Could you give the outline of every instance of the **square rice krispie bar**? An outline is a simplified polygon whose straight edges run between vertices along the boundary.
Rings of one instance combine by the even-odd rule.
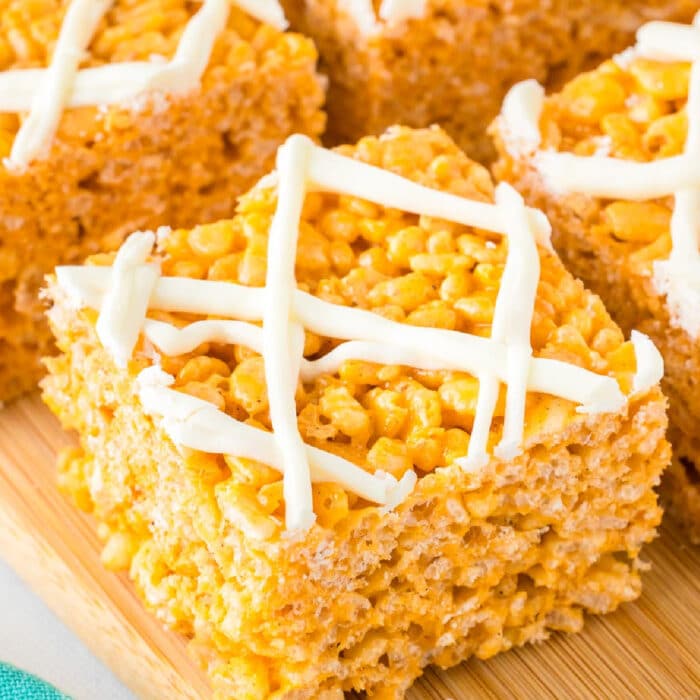
[[[623,330],[640,329],[652,338],[664,356],[666,371],[663,388],[670,401],[670,435],[674,448],[674,462],[667,474],[669,503],[688,526],[693,540],[700,541],[700,306],[700,255],[697,250],[700,219],[700,14],[694,26],[668,23],[651,23],[640,29],[637,45],[591,73],[584,73],[566,85],[560,93],[544,99],[542,90],[533,82],[522,83],[510,92],[495,128],[501,158],[495,170],[499,178],[513,182],[533,204],[544,208],[553,223],[555,244],[568,268],[601,296]]]
[[[318,136],[324,127],[324,81],[315,73],[316,51],[310,39],[281,31],[286,21],[276,0],[261,2],[165,0],[0,0],[0,313],[0,401],[10,399],[34,386],[42,373],[40,358],[50,350],[50,335],[37,294],[44,275],[57,264],[79,260],[98,251],[116,249],[129,231],[166,224],[188,226],[232,215],[236,198],[272,166],[277,146],[294,131]]]
[[[547,84],[559,84],[631,43],[634,30],[647,20],[664,18],[689,21],[700,6],[699,0],[555,0],[544,3],[539,0],[497,0],[488,3],[483,0],[282,0],[293,27],[314,38],[321,54],[322,68],[330,77],[328,104],[330,143],[349,142],[368,134],[377,134],[397,122],[420,128],[438,122],[472,157],[482,160],[492,155],[492,146],[485,134],[486,126],[497,114],[506,90],[518,80],[533,78]]]
[[[364,691],[376,698],[399,698],[428,664],[448,667],[473,655],[484,658],[559,630],[579,631],[585,612],[604,613],[640,595],[639,548],[653,537],[661,515],[654,488],[669,459],[664,400],[660,392],[661,358],[641,333],[627,343],[599,300],[567,272],[550,246],[548,221],[505,184],[495,191],[487,171],[467,158],[442,131],[398,128],[331,153],[296,135],[278,152],[277,171],[241,198],[235,219],[193,228],[134,234],[117,253],[93,257],[85,267],[61,267],[49,280],[50,318],[61,354],[49,361],[43,397],[67,429],[78,431],[81,445],[63,455],[58,471],[61,487],[98,520],[108,567],[127,567],[146,604],[162,621],[191,639],[219,697],[239,700],[342,699],[344,691]]]

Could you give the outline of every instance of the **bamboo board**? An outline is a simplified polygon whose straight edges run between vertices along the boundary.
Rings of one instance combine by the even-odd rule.
[[[71,441],[35,395],[14,404],[0,413],[0,554],[138,697],[148,700],[197,700],[210,698],[206,678],[188,656],[184,640],[164,629],[141,606],[126,576],[109,573],[99,563],[99,545],[90,518],[76,511],[55,489],[54,462],[57,450]],[[582,699],[700,698],[700,549],[687,546],[671,524],[664,526],[662,536],[645,551],[653,569],[645,575],[645,592],[641,599],[604,618],[589,618],[582,635],[556,635],[548,642],[512,651],[485,662],[473,660],[447,672],[429,670],[408,694],[409,700],[513,700]]]

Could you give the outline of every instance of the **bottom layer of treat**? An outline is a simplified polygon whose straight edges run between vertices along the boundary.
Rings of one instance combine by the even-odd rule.
[[[522,643],[544,639],[551,630],[579,630],[584,612],[605,613],[640,594],[636,557],[642,544],[652,538],[661,515],[653,489],[668,458],[663,400],[657,391],[630,404],[628,415],[580,417],[570,424],[568,409],[541,416],[546,440],[510,464],[493,463],[478,476],[448,466],[422,478],[414,494],[396,513],[383,517],[373,506],[352,511],[332,529],[314,528],[304,540],[254,540],[240,526],[255,515],[220,457],[178,450],[141,410],[129,375],[117,372],[91,337],[85,344],[85,330],[63,328],[60,340],[66,355],[50,363],[53,375],[45,382],[45,398],[67,426],[80,432],[84,449],[67,454],[61,465],[60,482],[82,507],[96,514],[105,543],[104,561],[115,567],[127,567],[148,607],[166,624],[187,636],[210,674],[219,698],[294,700],[321,698],[341,700],[343,691],[365,690],[375,698],[399,698],[429,663],[445,668],[473,655],[483,659]]]

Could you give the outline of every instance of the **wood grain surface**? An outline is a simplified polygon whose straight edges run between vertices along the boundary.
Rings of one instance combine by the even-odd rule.
[[[99,562],[99,545],[91,519],[73,508],[55,488],[54,463],[57,450],[71,441],[35,395],[0,411],[0,553],[38,594],[139,697],[150,700],[200,699],[210,697],[205,676],[189,658],[184,640],[165,629],[143,609],[126,576],[107,572]],[[583,634],[554,636],[550,641],[505,653],[487,661],[473,660],[445,673],[430,669],[408,694],[409,700],[554,699],[700,699],[700,549],[687,546],[672,523],[666,523],[660,538],[647,548],[645,557],[653,566],[644,578],[645,590],[641,599],[604,618],[588,618]]]

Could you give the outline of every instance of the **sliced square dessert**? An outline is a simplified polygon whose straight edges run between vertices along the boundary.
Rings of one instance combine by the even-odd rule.
[[[50,335],[37,294],[43,276],[61,262],[81,261],[87,254],[116,249],[130,231],[167,224],[188,226],[232,215],[237,197],[273,165],[276,148],[294,131],[316,136],[323,130],[323,80],[315,73],[316,53],[311,40],[283,31],[286,20],[276,0],[258,2],[225,0],[153,0],[145,4],[128,0],[1,0],[0,5],[0,355],[0,401],[8,400],[34,386],[41,375],[40,357],[49,351]]]
[[[548,84],[559,84],[631,43],[635,29],[650,18],[689,21],[700,6],[696,0],[559,0],[543,3],[538,0],[498,0],[489,3],[482,0],[282,0],[293,27],[314,38],[322,58],[322,69],[329,74],[329,139],[335,143],[353,141],[367,134],[377,134],[396,123],[422,127],[438,122],[473,157],[481,160],[492,155],[494,150],[484,131],[497,112],[507,89],[519,80],[533,78]]]
[[[654,488],[669,459],[660,357],[648,338],[636,332],[627,343],[599,300],[568,273],[549,245],[549,222],[506,184],[494,189],[487,171],[467,158],[442,131],[398,128],[333,152],[321,149],[304,136],[293,136],[278,153],[277,170],[241,198],[236,218],[204,226],[131,235],[118,253],[93,257],[86,266],[61,266],[49,280],[50,318],[61,354],[49,361],[43,397],[67,429],[76,431],[81,443],[60,459],[59,484],[98,520],[108,567],[127,567],[147,606],[167,625],[189,637],[207,667],[218,696],[238,700],[336,698],[353,689],[379,698],[399,698],[428,664],[448,667],[473,655],[483,658],[561,630],[580,630],[585,612],[604,613],[640,595],[639,548],[653,537],[661,515]]]
[[[506,99],[501,116],[494,127],[500,146],[501,159],[496,168],[497,176],[514,183],[534,205],[543,207],[554,227],[554,242],[568,268],[601,296],[624,331],[637,327],[652,338],[664,356],[666,371],[663,388],[670,401],[671,439],[674,445],[674,463],[668,474],[667,496],[674,510],[688,524],[693,540],[700,541],[700,339],[700,168],[700,14],[693,25],[653,22],[641,28],[634,48],[571,81],[561,92],[546,99],[537,83],[529,82],[516,86]]]

